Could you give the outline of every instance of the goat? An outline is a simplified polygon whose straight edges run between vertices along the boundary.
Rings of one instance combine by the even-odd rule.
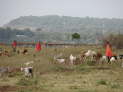
[[[87,57],[91,57],[91,60],[93,60],[93,59],[96,55],[97,53],[95,51],[89,50],[87,52],[83,52],[85,53],[81,56],[86,59]]]
[[[111,57],[110,60],[110,62],[113,62],[117,60],[115,57]]]
[[[65,59],[63,58],[57,58],[60,56],[54,56],[54,60],[55,60],[59,63],[65,63]]]
[[[26,55],[24,54],[28,54],[28,50],[26,49],[24,49],[22,53],[22,54]]]
[[[70,60],[70,62],[73,66],[75,59],[76,61],[76,57],[75,57],[71,54],[69,58]]]
[[[64,63],[65,61],[65,59],[55,59],[60,63]]]
[[[8,56],[10,56],[9,51],[5,50],[5,51],[0,54],[2,55],[10,57]]]
[[[97,52],[95,56],[96,61],[97,61],[101,59],[102,55],[101,53]]]
[[[26,68],[21,68],[21,71],[24,71],[24,75],[27,77],[33,77],[33,67],[24,67]]]

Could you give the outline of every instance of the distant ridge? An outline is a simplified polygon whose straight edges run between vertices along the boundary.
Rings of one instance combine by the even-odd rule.
[[[97,18],[93,18],[87,17],[83,18],[79,17],[63,16],[53,15],[49,15],[45,16],[23,16],[13,20],[3,26],[6,27],[17,28],[22,29],[27,28],[36,29],[40,28],[46,31],[64,32],[68,31],[71,32],[76,32],[93,31],[102,31],[104,28],[106,32],[111,31],[111,32],[113,31],[114,32],[119,31],[123,31],[123,19],[113,19],[101,18],[103,19]]]

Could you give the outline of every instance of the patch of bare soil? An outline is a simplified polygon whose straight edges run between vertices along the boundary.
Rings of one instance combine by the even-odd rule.
[[[11,92],[21,89],[25,88],[24,87],[14,86],[7,85],[3,86],[0,86],[0,92]]]
[[[4,92],[15,91],[19,88],[15,86],[11,86],[7,85],[8,86],[0,86],[0,92]]]

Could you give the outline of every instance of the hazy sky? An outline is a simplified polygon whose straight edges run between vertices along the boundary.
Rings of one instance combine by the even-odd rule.
[[[123,0],[0,0],[0,26],[6,23],[11,20],[19,17],[22,16],[34,15],[34,16],[51,15],[61,15],[68,16],[83,17],[88,16],[93,17],[97,17],[104,18],[102,17],[111,18],[123,18]]]

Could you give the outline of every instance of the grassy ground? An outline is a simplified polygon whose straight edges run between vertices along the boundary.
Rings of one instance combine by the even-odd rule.
[[[102,52],[104,55],[104,51],[103,47],[99,46],[82,46],[81,47],[77,47],[57,48],[45,48],[40,52],[38,52],[38,53],[34,51],[34,48],[28,48],[29,50],[29,54],[27,55],[18,55],[14,53],[11,52],[13,50],[9,47],[1,47],[8,50],[12,53],[11,54],[11,57],[3,56],[0,57],[0,67],[6,66],[13,67],[25,67],[24,62],[32,61],[33,59],[34,63],[32,66],[34,67],[34,74],[35,74],[34,78],[25,78],[21,72],[8,75],[10,76],[8,77],[4,77],[0,78],[0,92],[122,92],[123,88],[123,69],[121,66],[121,61],[111,64],[103,63],[105,64],[93,64],[89,61],[81,65],[72,65],[74,66],[68,65],[63,65],[54,63],[53,56],[58,54],[63,53],[63,58],[67,58],[68,61],[69,56],[72,52],[73,55],[79,55],[80,53],[85,51],[89,49]],[[114,49],[115,54],[116,53],[122,53],[123,50],[118,50]],[[21,48],[23,47],[19,48],[17,49],[23,49]]]

